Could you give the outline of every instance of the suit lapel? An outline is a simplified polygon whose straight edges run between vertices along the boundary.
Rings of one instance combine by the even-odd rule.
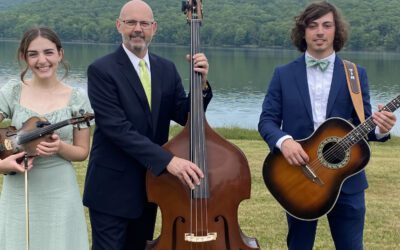
[[[338,56],[336,56],[335,61],[333,74],[331,86],[329,95],[328,100],[326,114],[326,118],[329,118],[331,113],[334,106],[335,101],[340,92],[341,88],[345,85],[342,83],[346,83],[346,79],[345,75],[344,68],[342,61]]]
[[[307,113],[312,122],[313,118],[311,105],[311,102],[309,92],[307,77],[307,73],[306,69],[305,58],[304,53],[303,56],[299,57],[295,62],[294,68],[296,80],[296,85],[300,94],[301,98],[302,98],[307,111]]]
[[[139,100],[146,116],[148,122],[152,127],[152,119],[150,110],[146,96],[138,75],[135,70],[128,56],[124,50],[121,45],[117,51],[116,50],[118,61],[122,74],[126,77],[127,83],[126,81],[127,89],[133,90],[135,94]]]

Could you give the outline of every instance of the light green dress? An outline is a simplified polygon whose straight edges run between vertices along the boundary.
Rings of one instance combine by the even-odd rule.
[[[85,220],[84,211],[74,169],[71,162],[57,156],[39,157],[35,158],[32,169],[28,172],[29,184],[30,250],[89,250],[88,241],[87,226]],[[0,194],[0,250],[25,250],[25,205],[24,174],[4,175],[3,188]],[[21,90],[21,83],[8,83],[0,89],[0,111],[3,116],[12,120],[12,125],[19,129],[24,121],[33,116],[38,116],[38,114],[20,105],[19,101]],[[87,112],[92,112],[89,102],[85,94],[78,89],[74,88],[71,95],[69,103],[66,107],[44,115],[51,124],[71,118],[75,114],[79,115],[79,110],[83,109]],[[69,125],[56,131],[62,140],[68,143],[72,143],[73,135],[73,127]],[[81,125],[82,129],[87,125]]]

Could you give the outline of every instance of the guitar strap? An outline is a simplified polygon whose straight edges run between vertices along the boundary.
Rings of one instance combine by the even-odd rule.
[[[343,63],[345,70],[347,82],[353,105],[356,111],[358,117],[361,123],[365,121],[364,109],[362,97],[362,93],[360,83],[358,72],[356,65],[356,64],[346,60],[343,60]]]

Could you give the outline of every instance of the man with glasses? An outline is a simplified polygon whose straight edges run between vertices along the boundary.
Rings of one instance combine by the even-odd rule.
[[[157,206],[146,201],[145,178],[147,169],[157,176],[166,170],[178,178],[192,189],[203,177],[203,173],[196,165],[189,161],[172,155],[161,147],[168,139],[169,126],[171,119],[183,126],[186,122],[191,102],[186,95],[174,63],[149,52],[148,48],[157,29],[157,24],[154,20],[151,8],[144,1],[134,0],[124,4],[115,25],[122,37],[122,44],[116,51],[97,60],[88,67],[88,94],[96,116],[96,125],[86,178],[83,200],[89,211],[92,229],[92,249],[144,249],[147,240],[152,240],[156,217]],[[205,109],[213,95],[207,83],[208,65],[207,58],[202,53],[194,55],[194,70],[202,75]]]

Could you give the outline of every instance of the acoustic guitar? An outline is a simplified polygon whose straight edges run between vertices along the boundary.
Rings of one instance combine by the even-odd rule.
[[[44,118],[34,116],[25,121],[21,129],[17,130],[14,126],[10,126],[5,128],[0,128],[0,159],[4,159],[10,155],[15,154],[22,151],[26,152],[28,156],[32,157],[36,155],[36,147],[41,141],[48,140],[50,135],[56,130],[65,126],[70,125],[85,123],[89,125],[89,121],[94,118],[94,114],[89,113],[85,113],[80,116],[70,118],[60,122],[53,124],[51,124]]]
[[[265,184],[273,196],[286,211],[291,215],[302,220],[314,220],[326,214],[332,209],[336,202],[343,183],[347,179],[363,170],[369,161],[370,155],[370,148],[365,138],[376,126],[370,116],[366,121],[355,127],[346,120],[339,118],[331,118],[326,120],[310,137],[298,141],[310,158],[308,165],[298,166],[293,166],[288,163],[281,152],[270,152],[263,163],[263,177]],[[400,107],[400,94],[381,109],[388,111],[393,112]]]

